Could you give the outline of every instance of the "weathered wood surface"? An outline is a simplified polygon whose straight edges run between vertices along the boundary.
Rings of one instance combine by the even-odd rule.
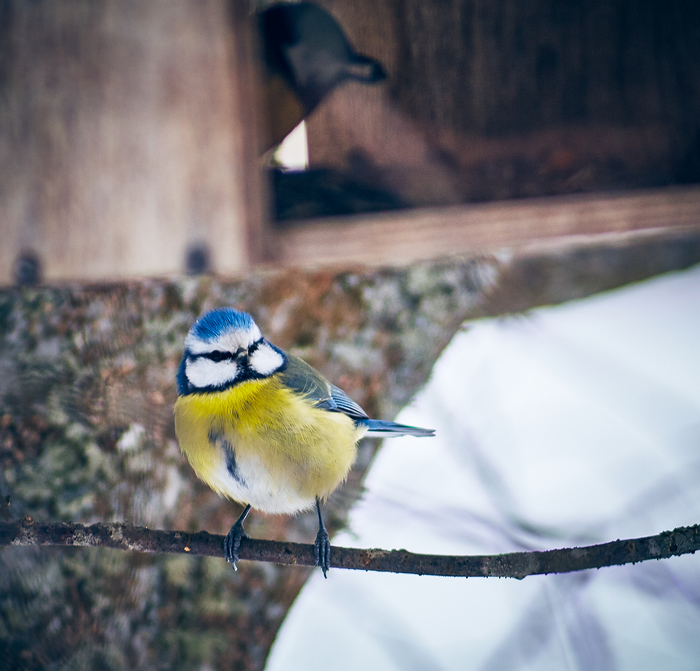
[[[346,219],[338,217],[295,222],[278,231],[275,241],[276,260],[286,265],[340,264],[349,262],[379,265],[398,264],[461,253],[491,252],[503,248],[536,247],[543,244],[571,244],[566,238],[587,237],[595,244],[597,235],[606,234],[643,234],[663,229],[700,230],[700,187],[676,187],[655,190],[521,200],[439,208],[419,209],[359,215]]]
[[[369,12],[364,0],[318,0],[338,17],[358,47],[385,63],[390,79],[375,91],[352,85],[337,91],[308,122],[310,165],[345,169],[409,203],[420,206],[696,182],[700,181],[700,7],[691,0],[669,3],[662,0],[577,0],[565,3],[554,0],[480,2],[476,0],[376,0]]]
[[[256,104],[250,71],[251,48],[248,39],[249,6],[242,2],[179,0],[166,3],[145,3],[134,0],[89,1],[45,0],[30,3],[13,0],[3,3],[0,21],[0,170],[0,215],[3,243],[0,247],[0,284],[11,284],[17,258],[31,252],[40,261],[40,275],[46,280],[95,280],[181,273],[206,266],[227,274],[239,271],[261,256],[259,177],[257,169]]]

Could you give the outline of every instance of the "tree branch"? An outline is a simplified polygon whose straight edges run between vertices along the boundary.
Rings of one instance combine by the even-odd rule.
[[[626,564],[692,553],[700,549],[700,524],[661,533],[655,536],[610,542],[587,547],[481,556],[445,556],[416,554],[401,550],[357,549],[333,547],[331,567],[368,570],[425,575],[472,577],[498,576],[521,579],[529,575],[561,573]],[[64,523],[40,524],[28,516],[18,522],[0,523],[0,546],[78,546],[101,547],[151,553],[185,553],[193,555],[223,557],[223,536],[200,532],[192,534],[154,530],[122,523],[95,524],[90,526]],[[244,538],[240,548],[240,559],[309,566],[314,566],[313,545]]]

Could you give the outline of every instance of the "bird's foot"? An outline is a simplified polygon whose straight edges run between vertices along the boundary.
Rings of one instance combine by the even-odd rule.
[[[248,538],[248,536],[245,532],[242,524],[239,519],[233,526],[225,538],[223,546],[225,559],[232,564],[234,570],[237,570],[237,563],[239,560],[239,551],[242,538]]]
[[[325,528],[320,528],[315,541],[314,547],[315,565],[320,567],[326,579],[330,564],[331,546],[329,536]]]
[[[230,530],[224,540],[223,546],[225,559],[232,564],[234,570],[237,570],[237,563],[239,560],[239,550],[242,538],[248,538],[243,528],[243,524],[251,509],[251,505],[248,504]]]

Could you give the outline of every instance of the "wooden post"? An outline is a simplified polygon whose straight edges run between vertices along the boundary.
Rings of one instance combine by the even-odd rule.
[[[250,73],[247,3],[221,0],[174,0],[168,3],[133,0],[78,1],[46,0],[30,3],[13,0],[5,4],[0,31],[0,175],[0,223],[4,243],[0,247],[0,283],[8,284],[25,272],[25,281],[78,279],[94,280],[212,270],[225,274],[237,273],[261,257],[261,213],[257,165],[257,142],[252,111],[256,104]],[[33,257],[39,268],[25,267]]]

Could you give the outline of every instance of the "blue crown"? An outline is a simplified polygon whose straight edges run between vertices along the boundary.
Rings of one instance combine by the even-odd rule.
[[[209,312],[198,319],[192,327],[192,333],[201,340],[208,341],[215,339],[225,331],[250,328],[255,324],[252,318],[249,314],[230,308],[221,308]]]

